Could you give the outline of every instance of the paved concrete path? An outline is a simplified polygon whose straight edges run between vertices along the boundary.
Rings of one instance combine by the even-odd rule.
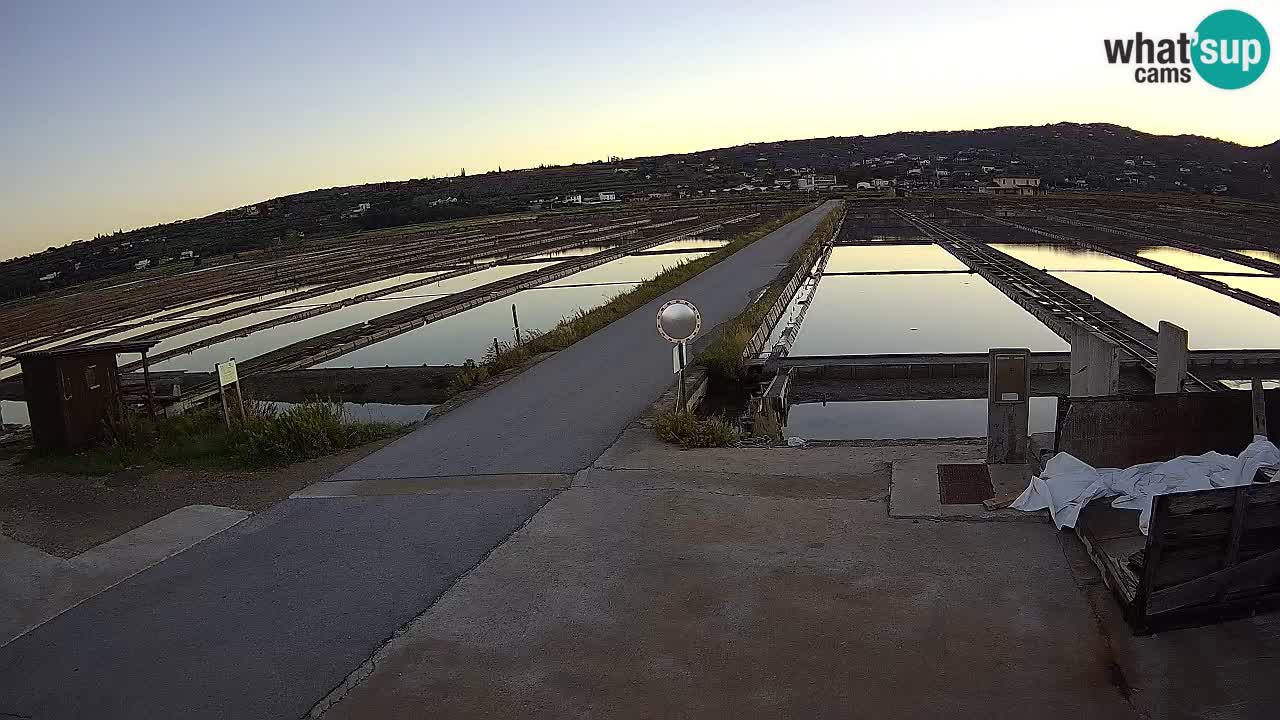
[[[758,290],[773,279],[792,254],[806,239],[833,205],[829,203],[755,243],[674,290],[481,397],[453,411],[336,475],[335,480],[349,480],[516,473],[573,473],[584,468],[608,448],[624,427],[672,384],[671,346],[656,334],[655,311],[667,300],[679,297],[692,301],[702,311],[704,331],[738,314]]]
[[[324,720],[635,718],[962,718],[1138,720],[1110,676],[1107,649],[1086,601],[1074,587],[1053,526],[1043,522],[925,522],[890,519],[885,507],[890,462],[927,453],[949,459],[983,452],[980,445],[928,448],[901,445],[887,448],[828,448],[701,451],[610,452],[609,462],[629,467],[662,463],[672,469],[613,470],[592,467],[377,655],[371,675],[324,714]],[[651,462],[660,453],[671,462]]]
[[[336,476],[339,481],[415,479],[423,491],[394,496],[307,497],[292,499],[133,577],[0,648],[0,714],[44,718],[297,718],[338,685],[397,629],[424,610],[459,577],[472,568],[557,493],[547,474],[563,474],[558,487],[566,487],[572,473],[587,466],[671,383],[669,347],[656,337],[653,316],[662,298]],[[734,315],[767,282],[830,209],[830,204],[780,229],[670,294],[689,298],[701,306],[708,328]],[[529,483],[514,482],[528,472]]]

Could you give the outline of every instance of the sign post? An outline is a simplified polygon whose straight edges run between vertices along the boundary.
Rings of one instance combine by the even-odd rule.
[[[215,364],[215,368],[219,384],[219,393],[225,421],[228,429],[232,428],[231,423],[227,398],[227,388],[234,385],[239,406],[241,422],[244,422],[247,418],[244,405],[243,396],[234,359],[227,362]]]
[[[688,300],[676,299],[665,303],[657,312],[657,328],[660,335],[673,344],[673,370],[678,376],[677,410],[686,410],[687,402],[685,388],[686,342],[695,336],[700,328],[701,320],[700,311]]]

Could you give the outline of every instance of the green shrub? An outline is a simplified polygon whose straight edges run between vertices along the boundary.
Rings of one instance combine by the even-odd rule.
[[[705,448],[730,446],[738,441],[738,434],[735,428],[720,418],[700,418],[690,412],[672,410],[660,414],[654,424],[655,432],[660,440],[679,445],[684,448]]]
[[[284,465],[330,454],[398,433],[401,426],[375,423],[346,423],[341,403],[318,401],[300,404],[272,417],[250,416],[247,421],[236,426],[229,435],[227,445],[230,454],[246,465]]]
[[[203,407],[175,417],[154,418],[131,412],[110,420],[111,439],[100,446],[76,453],[45,453],[29,455],[23,464],[29,472],[86,475],[107,475],[135,465],[160,464],[183,467],[262,467],[287,464],[334,453],[403,432],[407,425],[345,422],[341,403],[318,401],[302,403],[284,412],[277,412],[271,403],[246,401],[246,418],[228,431],[220,409]]]

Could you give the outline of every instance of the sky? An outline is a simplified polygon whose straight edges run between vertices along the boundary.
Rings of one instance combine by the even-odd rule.
[[[1223,7],[1202,1],[1118,2],[823,1],[472,2],[309,0],[305,2],[0,0],[0,260],[101,233],[204,215],[290,193],[334,186],[505,169],[697,150],[760,141],[1061,122],[1111,122],[1161,134],[1194,133],[1256,146],[1280,138],[1280,68],[1272,68],[1248,88],[1225,92],[1204,84],[1139,86],[1128,69],[1105,63],[1102,38],[1190,33],[1204,16]],[[1245,9],[1280,37],[1280,6],[1256,1]]]

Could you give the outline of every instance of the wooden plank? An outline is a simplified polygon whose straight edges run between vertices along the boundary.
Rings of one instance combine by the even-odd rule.
[[[1166,538],[1163,550],[1163,558],[1157,578],[1151,587],[1152,591],[1166,588],[1222,570],[1222,563],[1228,543],[1229,536],[1225,533],[1215,538],[1210,538],[1200,542],[1179,547],[1171,547]],[[1271,530],[1258,533],[1245,533],[1242,539],[1237,561],[1248,560],[1280,547],[1280,532]]]
[[[1224,558],[1223,568],[1234,566],[1238,561],[1241,541],[1245,528],[1245,517],[1249,506],[1248,489],[1247,485],[1235,489],[1235,500],[1228,542]]]
[[[1172,544],[1185,544],[1208,538],[1226,536],[1231,528],[1232,514],[1225,510],[1183,515],[1165,531],[1166,540]],[[1251,501],[1245,525],[1248,531],[1262,531],[1280,528],[1280,503],[1272,503],[1258,504]]]
[[[1248,487],[1238,487],[1235,492],[1235,504],[1233,511],[1227,546],[1225,551],[1222,565],[1223,569],[1231,568],[1239,562],[1241,541],[1245,530],[1245,520],[1248,507]],[[1216,595],[1215,600],[1220,603],[1227,593],[1224,585]],[[1255,389],[1260,391],[1260,383],[1255,380]]]
[[[1191,491],[1167,494],[1159,497],[1165,498],[1171,513],[1181,515],[1216,510],[1229,510],[1235,507],[1233,488],[1223,488],[1211,490]],[[1280,503],[1280,483],[1246,485],[1251,506],[1255,506],[1264,503]]]
[[[1149,605],[1154,583],[1158,573],[1163,552],[1162,536],[1164,521],[1169,513],[1168,495],[1161,495],[1154,498],[1153,508],[1148,530],[1147,544],[1145,550],[1145,562],[1140,583],[1136,591],[1132,618],[1134,626],[1144,626],[1149,612]]]
[[[1123,560],[1111,556],[1106,549],[1106,543],[1100,541],[1078,525],[1076,529],[1077,535],[1096,566],[1101,571],[1104,582],[1111,590],[1127,613],[1132,606],[1137,587],[1136,577],[1125,566]]]
[[[1162,589],[1149,595],[1146,604],[1146,614],[1151,615],[1182,609],[1242,589],[1242,579],[1256,585],[1270,586],[1280,580],[1280,549],[1276,549],[1223,570],[1188,581],[1179,585]]]

